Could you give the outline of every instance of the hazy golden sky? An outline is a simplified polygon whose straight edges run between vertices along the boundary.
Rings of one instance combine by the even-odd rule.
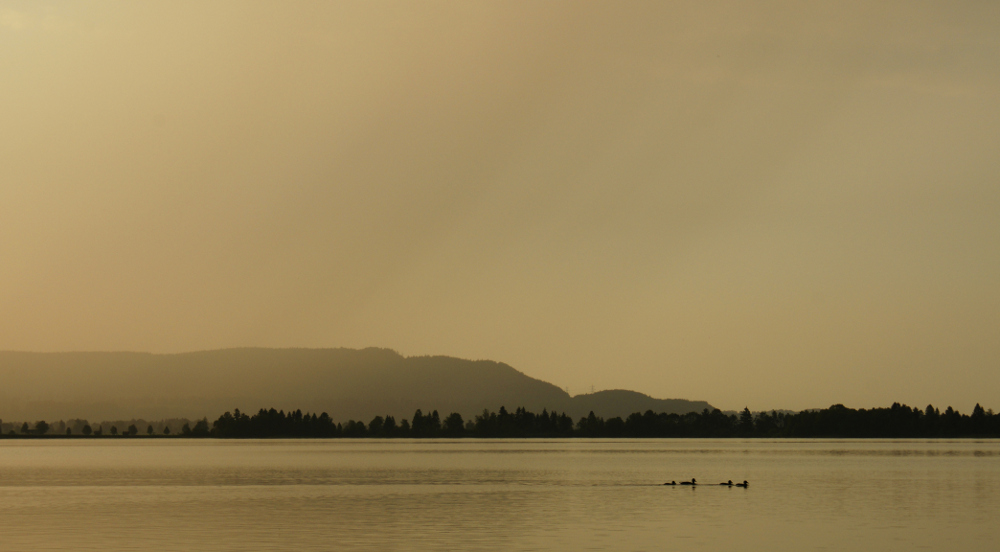
[[[1000,407],[1000,3],[996,2],[310,2],[198,2],[5,2],[0,5],[0,349],[182,351],[238,346],[391,347],[406,355],[438,354],[498,360],[578,393],[591,389],[630,388],[656,396],[703,399],[723,408],[867,407],[892,403]]]

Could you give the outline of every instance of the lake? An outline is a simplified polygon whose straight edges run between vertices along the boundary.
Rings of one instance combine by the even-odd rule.
[[[4,551],[88,550],[199,551],[324,550],[742,550],[996,550],[1000,539],[1000,443],[996,440],[581,440],[208,440],[123,438],[114,440],[0,440],[0,548]],[[702,485],[663,487],[661,482],[694,478]],[[748,489],[713,485],[729,480],[751,482]]]

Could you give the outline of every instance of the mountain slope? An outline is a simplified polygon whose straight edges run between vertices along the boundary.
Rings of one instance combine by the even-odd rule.
[[[442,356],[406,358],[388,349],[276,349],[242,348],[163,355],[143,353],[42,353],[0,352],[0,419],[15,420],[86,418],[94,420],[120,418],[214,417],[234,408],[252,412],[262,407],[327,412],[336,420],[357,419],[367,421],[378,414],[409,418],[416,409],[437,409],[443,415],[456,411],[468,418],[485,409],[524,407],[532,411],[550,410],[565,411],[575,418],[591,412],[607,417],[647,410],[681,412],[711,408],[707,403],[676,400],[660,400],[630,391],[609,391],[574,397],[554,385],[530,377],[505,364],[486,360],[472,361]]]

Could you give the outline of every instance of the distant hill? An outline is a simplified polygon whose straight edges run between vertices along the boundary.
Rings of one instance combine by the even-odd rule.
[[[0,352],[0,420],[23,420],[85,418],[93,420],[134,418],[212,418],[235,408],[255,413],[260,407],[327,412],[337,421],[352,419],[367,421],[379,414],[409,419],[416,409],[437,409],[443,416],[456,411],[469,418],[485,409],[526,407],[530,411],[563,410],[576,419],[593,411],[601,417],[627,416],[631,412],[649,410],[682,413],[713,407],[703,401],[652,398],[632,391],[606,391],[573,397],[554,385],[530,377],[505,364],[486,360],[472,361],[442,356],[404,357],[389,349],[282,349],[240,348],[177,354],[119,353],[46,353]]]
[[[715,409],[705,401],[692,401],[681,399],[656,399],[638,392],[625,390],[607,390],[593,393],[572,397],[571,406],[575,418],[593,411],[598,415],[607,418],[619,416],[625,418],[632,413],[648,411],[675,413],[681,414],[691,412],[700,412],[704,409]]]

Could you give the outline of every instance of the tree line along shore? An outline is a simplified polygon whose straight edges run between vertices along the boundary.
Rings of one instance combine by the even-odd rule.
[[[1000,437],[1000,415],[976,405],[969,416],[949,407],[943,412],[931,406],[921,409],[895,403],[889,408],[855,409],[834,405],[825,409],[788,413],[774,411],[753,413],[748,408],[737,414],[727,414],[717,409],[683,414],[645,412],[605,419],[592,413],[575,421],[566,414],[544,411],[536,414],[520,407],[511,412],[502,407],[496,412],[486,410],[468,421],[456,412],[442,418],[436,410],[426,414],[418,409],[411,419],[396,420],[393,416],[377,416],[368,422],[351,420],[345,423],[335,423],[327,413],[318,414],[268,409],[249,415],[238,410],[226,412],[211,424],[206,417],[199,421],[175,420],[150,423],[139,421],[95,424],[96,428],[83,420],[50,424],[44,421],[22,422],[18,431],[11,427],[1,438],[137,438],[141,437],[256,438],[673,438],[921,438]],[[180,429],[170,429],[180,423]]]

